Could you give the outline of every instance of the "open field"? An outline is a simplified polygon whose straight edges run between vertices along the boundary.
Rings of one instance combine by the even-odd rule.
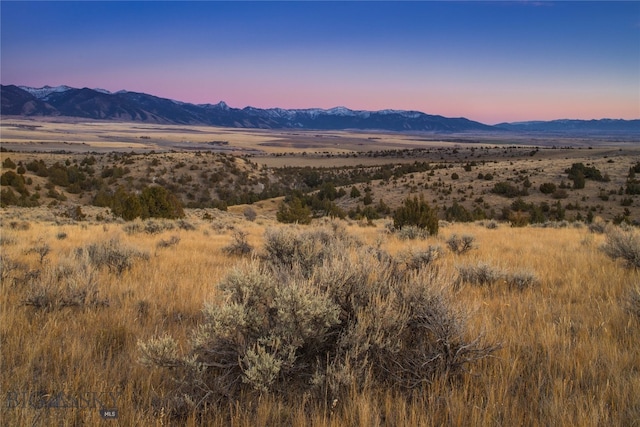
[[[439,148],[480,145],[511,145],[549,147],[580,147],[599,146],[634,149],[640,141],[637,135],[602,135],[594,137],[512,133],[513,132],[444,134],[436,133],[408,133],[365,131],[334,131],[249,129],[180,125],[165,125],[123,122],[95,121],[70,118],[41,118],[32,120],[21,117],[4,117],[0,127],[0,133],[3,146],[9,150],[26,151],[58,151],[81,152],[135,151],[139,152],[177,150],[231,151],[240,154],[276,154],[291,153],[296,154],[355,153],[396,149]]]
[[[640,236],[632,225],[640,220],[640,198],[635,186],[640,167],[640,147],[635,141],[557,140],[529,137],[386,134],[371,132],[300,132],[94,122],[2,120],[2,203],[0,210],[0,362],[2,367],[0,418],[2,425],[274,425],[315,426],[486,425],[631,426],[640,424],[640,270],[608,257],[602,248],[617,232],[629,237],[629,246],[640,254]],[[293,359],[277,359],[297,339],[280,308],[259,308],[253,315],[268,316],[269,334],[251,342],[250,316],[218,317],[254,300],[230,302],[229,277],[241,277],[258,282],[276,273],[278,283],[296,284],[273,301],[297,301],[290,295],[317,296],[345,276],[360,284],[346,301],[376,301],[333,320],[333,332],[297,345]],[[114,210],[120,199],[135,197],[155,185],[167,189],[184,207],[185,218],[124,221]],[[393,230],[392,214],[408,197],[419,196],[438,212],[440,233],[407,240],[401,230]],[[210,359],[220,347],[194,348],[196,338],[219,322],[235,332],[221,340],[227,355],[229,341],[245,352],[226,360]],[[310,225],[284,225],[276,221],[277,213],[298,196],[315,206]],[[178,356],[147,362],[153,338],[173,336]],[[423,303],[424,295],[434,295],[438,316],[417,317],[398,328],[397,323]],[[339,337],[341,346],[320,357],[305,357],[321,340]],[[298,242],[275,263],[273,247],[278,232]],[[456,236],[471,236],[471,249],[460,254],[448,243]],[[412,348],[437,330],[444,335],[425,347]],[[410,365],[435,347],[443,350],[419,366]],[[101,420],[100,409],[117,409],[117,420]],[[276,363],[260,372],[258,361],[273,356]],[[190,357],[200,358],[204,371],[190,369]],[[219,374],[222,365],[235,368],[236,377]],[[318,301],[307,306],[306,316],[319,311]],[[230,380],[217,393],[215,378]],[[293,316],[295,325],[305,325],[304,318]],[[356,318],[354,329],[339,329]],[[417,380],[409,371],[428,372]],[[297,254],[308,258],[282,263]],[[310,330],[324,330],[318,320]],[[257,264],[262,274],[250,276]],[[263,347],[273,351],[258,358]]]
[[[437,268],[442,281],[434,284],[450,297],[454,308],[468,315],[465,334],[471,337],[482,334],[487,343],[501,344],[499,350],[452,378],[443,373],[406,396],[402,389],[367,386],[349,391],[333,403],[310,397],[284,401],[274,391],[259,398],[254,394],[203,413],[187,412],[183,418],[171,419],[171,396],[176,386],[170,379],[170,370],[141,366],[138,342],[168,333],[178,341],[181,351],[187,351],[191,331],[204,321],[202,310],[205,302],[223,303],[217,284],[247,258],[224,252],[233,241],[234,229],[243,231],[256,254],[264,254],[265,229],[285,227],[260,214],[252,223],[239,214],[210,211],[212,219],[202,220],[202,212],[190,211],[185,221],[107,222],[59,220],[46,209],[11,209],[2,210],[2,280],[0,325],[2,349],[2,404],[0,416],[6,425],[81,425],[101,423],[96,401],[118,410],[118,425],[365,425],[636,425],[640,417],[640,352],[636,338],[640,332],[640,318],[628,310],[628,298],[640,279],[639,272],[610,259],[599,249],[605,237],[584,227],[514,229],[502,224],[491,230],[480,223],[443,225],[438,236],[420,240],[401,240],[385,231],[385,219],[365,228],[353,221],[320,222],[296,229],[300,232],[338,226],[339,231],[400,260],[408,251],[418,252],[432,246],[441,247],[441,255],[428,269]],[[77,250],[110,241],[144,256],[131,256],[131,266],[120,271],[83,264]],[[460,267],[481,263],[511,274],[525,274],[535,278],[520,289],[501,280],[483,285],[456,281]],[[475,248],[464,254],[451,253],[445,242],[454,234],[475,236]],[[62,395],[68,400],[84,392],[85,405],[77,408],[51,403],[52,396]],[[72,290],[90,290],[80,298]],[[86,208],[91,217],[98,213]]]

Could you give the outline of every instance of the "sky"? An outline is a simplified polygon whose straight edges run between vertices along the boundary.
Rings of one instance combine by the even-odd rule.
[[[35,87],[63,85],[142,92],[195,104],[225,102],[232,107],[328,108],[342,106],[356,110],[414,110],[451,117],[464,117],[488,124],[532,120],[620,118],[640,119],[640,2],[504,2],[339,2],[206,2],[155,2],[16,2],[0,1],[0,83]]]

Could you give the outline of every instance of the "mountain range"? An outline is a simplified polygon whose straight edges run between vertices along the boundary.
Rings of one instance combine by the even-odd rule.
[[[134,121],[152,123],[202,125],[249,128],[275,129],[290,128],[326,130],[339,130],[343,129],[430,132],[508,131],[541,132],[618,132],[633,133],[640,132],[640,120],[560,120],[548,122],[532,122],[504,123],[494,126],[484,124],[464,118],[449,118],[438,115],[430,115],[418,111],[390,110],[371,111],[353,110],[342,107],[327,109],[285,109],[277,108],[261,109],[252,107],[232,108],[223,102],[215,104],[191,104],[138,92],[122,91],[112,93],[103,89],[75,88],[64,86],[35,88],[11,85],[0,85],[1,103],[0,112],[2,116],[55,116],[105,120]]]

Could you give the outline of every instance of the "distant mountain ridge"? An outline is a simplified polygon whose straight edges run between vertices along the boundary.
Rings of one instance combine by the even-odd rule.
[[[431,115],[416,111],[394,110],[366,111],[337,107],[329,109],[291,109],[273,108],[263,109],[251,107],[232,108],[222,101],[217,104],[192,104],[136,92],[120,91],[113,93],[103,89],[75,88],[68,86],[33,88],[25,86],[0,85],[1,103],[0,114],[4,116],[55,116],[105,120],[113,120],[171,124],[205,125],[247,128],[278,129],[284,128],[330,130],[354,129],[359,130],[420,131],[449,133],[479,131],[532,131],[555,132],[588,131],[594,130],[640,132],[640,120],[568,121],[507,123],[494,126],[484,124],[464,118],[449,118],[438,115]]]
[[[640,133],[640,120],[605,119],[593,120],[585,120],[561,119],[560,120],[544,121],[532,121],[508,123],[502,123],[495,126],[512,131],[539,132],[632,132],[636,132]]]

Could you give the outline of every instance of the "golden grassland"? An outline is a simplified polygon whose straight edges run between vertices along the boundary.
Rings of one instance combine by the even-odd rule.
[[[512,289],[500,282],[485,286],[462,283],[449,289],[457,307],[469,313],[468,327],[471,337],[483,333],[488,342],[501,343],[501,349],[456,378],[439,377],[409,397],[395,390],[367,387],[362,391],[352,391],[344,401],[285,403],[267,394],[256,400],[241,400],[224,408],[178,421],[169,419],[156,402],[174,388],[165,371],[141,366],[136,342],[169,332],[186,349],[190,331],[202,320],[203,303],[217,299],[217,285],[243,258],[227,254],[223,249],[233,241],[233,230],[246,231],[249,243],[260,253],[266,228],[283,226],[261,212],[253,223],[232,209],[226,213],[211,209],[213,219],[203,220],[200,212],[188,211],[187,223],[195,227],[180,227],[180,222],[156,221],[174,227],[153,235],[140,231],[146,223],[60,221],[45,210],[9,209],[2,210],[2,280],[0,302],[0,345],[2,368],[0,418],[3,425],[102,425],[98,408],[36,408],[27,403],[28,396],[117,392],[118,420],[107,421],[116,425],[224,425],[245,426],[268,425],[362,426],[405,425],[547,425],[568,426],[639,425],[640,413],[640,320],[626,309],[628,292],[640,281],[640,273],[610,259],[599,249],[605,237],[578,226],[559,228],[511,228],[503,223],[493,230],[479,223],[443,225],[438,236],[420,240],[401,240],[385,231],[385,220],[375,221],[373,227],[342,220],[347,232],[371,246],[379,246],[393,255],[438,244],[444,251],[437,264],[444,275],[455,276],[458,266],[483,262],[509,272],[530,271],[537,277],[537,283],[522,290]],[[75,260],[76,249],[113,239],[148,255],[120,274],[104,269],[96,270],[97,299],[109,303],[78,307],[38,308],[27,304],[34,281],[28,278],[39,270],[43,276]],[[453,235],[473,234],[477,247],[464,255],[446,250],[446,240]],[[166,248],[158,244],[175,236],[179,242]],[[51,250],[42,257],[32,250],[46,246]],[[309,227],[320,227],[324,221],[317,221]]]

